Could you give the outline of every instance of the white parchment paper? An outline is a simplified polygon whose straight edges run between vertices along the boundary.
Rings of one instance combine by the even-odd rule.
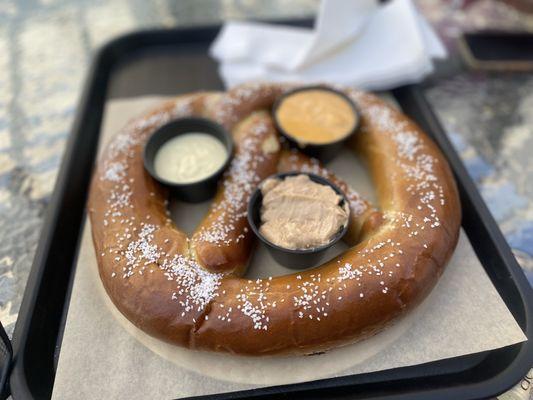
[[[363,342],[315,356],[250,358],[186,350],[164,343],[145,334],[135,327],[117,311],[106,295],[98,276],[89,223],[84,230],[53,393],[53,399],[89,398],[122,398],[135,399],[158,398],[176,398],[248,389],[263,386],[307,381],[413,365],[502,347],[527,340],[482,268],[465,234],[461,232],[458,246],[446,270],[430,296],[412,313],[387,330]],[[158,102],[161,98],[143,98],[112,101],[107,105],[102,134],[104,143],[130,119]],[[354,156],[347,152],[342,154],[329,166],[364,195],[373,200],[372,185],[365,171]],[[262,246],[257,247],[248,275],[253,277],[284,274],[288,271],[276,264]],[[174,216],[186,232],[192,230],[207,208],[208,203],[191,206],[175,203],[172,208]],[[332,255],[345,249],[340,245],[330,251]]]

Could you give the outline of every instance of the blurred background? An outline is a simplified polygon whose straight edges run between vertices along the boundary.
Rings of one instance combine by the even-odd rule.
[[[0,319],[11,336],[39,236],[43,218],[54,184],[85,77],[95,51],[113,37],[137,29],[208,24],[228,19],[264,19],[313,17],[319,5],[319,0],[280,0],[270,1],[244,0],[128,0],[0,0]],[[438,62],[436,71],[429,79],[425,93],[506,237],[529,280],[533,283],[533,172],[533,74],[526,72],[490,72],[469,68],[457,48],[462,32],[494,30],[533,32],[533,0],[497,0],[419,0],[414,3],[436,30],[448,50],[448,59]]]

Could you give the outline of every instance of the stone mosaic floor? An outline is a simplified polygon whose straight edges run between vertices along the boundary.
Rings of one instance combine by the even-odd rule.
[[[13,330],[26,281],[37,244],[45,210],[48,203],[85,74],[93,53],[100,45],[118,34],[139,28],[196,24],[216,21],[222,18],[272,17],[309,15],[316,10],[317,0],[279,0],[264,2],[249,0],[154,0],[150,2],[139,0],[0,0],[0,221],[0,318],[10,336]],[[517,256],[533,284],[533,190],[530,182],[533,178],[533,163],[530,153],[533,148],[533,81],[532,75],[486,75],[461,72],[439,82],[427,94]],[[532,20],[500,5],[491,8],[492,1],[482,1],[469,10],[443,11],[442,0],[422,2],[423,10],[449,39],[465,26],[469,12],[480,12],[473,21],[475,26],[484,26],[490,21],[531,30]]]
[[[533,286],[533,187],[531,183],[533,176],[533,76],[526,77],[521,75],[493,76],[482,74],[462,73],[443,81],[426,93],[456,148],[459,152],[468,171],[478,187],[484,199],[500,227],[530,282]]]

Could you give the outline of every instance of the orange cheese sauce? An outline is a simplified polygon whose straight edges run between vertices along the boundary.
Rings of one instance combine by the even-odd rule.
[[[312,89],[294,93],[282,100],[276,111],[276,119],[283,130],[301,144],[324,144],[339,140],[351,133],[357,122],[357,117],[350,103],[341,96],[326,90]]]

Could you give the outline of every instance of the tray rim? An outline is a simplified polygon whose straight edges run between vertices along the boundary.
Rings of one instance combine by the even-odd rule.
[[[43,277],[45,266],[59,221],[61,209],[69,182],[68,176],[76,161],[75,147],[84,131],[84,125],[89,111],[95,113],[91,103],[96,98],[101,98],[98,115],[98,126],[102,121],[102,114],[112,70],[121,59],[118,49],[126,43],[136,41],[136,47],[147,46],[145,38],[157,35],[180,34],[201,36],[197,41],[202,43],[201,37],[207,34],[212,35],[213,29],[218,29],[220,24],[180,28],[139,30],[124,34],[110,41],[98,51],[91,64],[78,105],[72,129],[68,139],[53,193],[46,213],[37,250],[27,283],[13,336],[14,362],[10,380],[12,392],[21,398],[32,398],[28,387],[23,354],[24,346],[28,339],[28,333],[31,322],[31,310],[36,307],[37,291]],[[481,220],[487,226],[491,236],[491,240],[507,265],[513,282],[521,296],[526,313],[533,310],[533,292],[501,232],[481,197],[454,148],[445,135],[440,134],[434,137],[450,162],[455,175],[457,168],[462,175],[461,180],[467,194],[475,204]],[[519,344],[521,348],[518,354],[505,370],[487,380],[470,384],[468,390],[475,391],[481,397],[493,395],[504,391],[520,380],[530,366],[525,367],[533,358],[533,346],[527,341]],[[393,90],[396,94],[414,96],[432,117],[430,121],[432,128],[443,133],[442,127],[418,87],[411,86]],[[457,387],[433,389],[421,392],[396,395],[387,395],[386,398],[408,399],[426,398],[431,395],[435,398],[449,398],[457,394]],[[255,394],[256,389],[250,391],[230,392],[212,396],[190,397],[197,399],[210,397],[218,399],[233,398],[242,398]],[[269,387],[264,390],[275,395],[280,390],[292,388],[296,390],[306,383]],[[284,20],[276,22],[308,26],[311,20]],[[533,332],[532,321],[525,319],[525,334],[530,337]],[[104,84],[105,92],[99,94],[97,90],[98,84]],[[338,377],[311,382],[315,384],[326,381],[338,380]],[[66,301],[63,307],[69,307]],[[96,159],[95,153],[92,158]]]

